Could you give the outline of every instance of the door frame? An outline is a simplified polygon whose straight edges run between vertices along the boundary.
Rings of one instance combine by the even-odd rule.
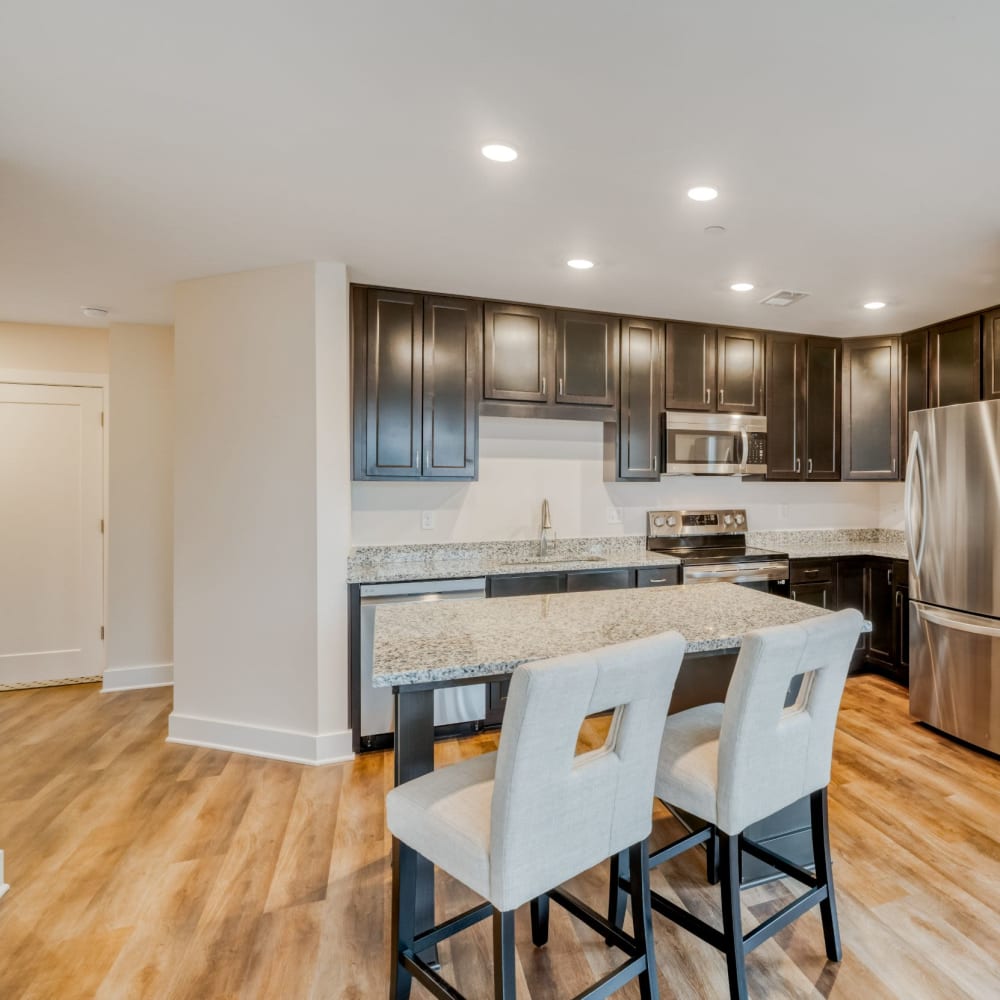
[[[0,384],[7,384],[96,388],[101,390],[104,419],[102,430],[102,497],[101,508],[105,526],[102,542],[102,618],[106,636],[102,641],[102,677],[107,668],[108,588],[109,540],[111,528],[108,512],[110,453],[109,448],[110,410],[110,377],[108,373],[90,373],[44,370],[24,370],[0,368]]]

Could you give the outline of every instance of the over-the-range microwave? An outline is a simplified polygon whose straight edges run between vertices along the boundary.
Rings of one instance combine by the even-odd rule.
[[[666,475],[720,475],[741,476],[765,474],[767,469],[767,418],[762,416],[669,411],[661,415],[661,467]]]

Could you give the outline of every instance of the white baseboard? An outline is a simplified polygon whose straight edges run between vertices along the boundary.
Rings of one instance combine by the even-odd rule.
[[[104,672],[102,692],[112,692],[173,685],[173,663],[139,666],[107,668]]]
[[[0,850],[0,898],[9,890],[10,886],[4,882],[4,855],[2,850]]]
[[[311,765],[322,765],[349,761],[353,759],[351,730],[317,734],[260,727],[245,724],[178,714],[174,712],[170,715],[167,742],[215,749]]]

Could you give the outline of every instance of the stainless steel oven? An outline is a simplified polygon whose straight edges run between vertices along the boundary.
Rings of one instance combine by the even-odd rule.
[[[663,416],[661,467],[666,475],[763,475],[767,468],[767,418],[762,416],[684,412],[666,412]]]

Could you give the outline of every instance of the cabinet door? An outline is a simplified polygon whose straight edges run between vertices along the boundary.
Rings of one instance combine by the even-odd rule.
[[[680,569],[676,566],[665,566],[661,568],[642,568],[637,570],[637,579],[636,586],[640,588],[678,585],[680,581]]]
[[[534,574],[511,575],[490,577],[488,581],[488,596],[492,598],[558,593],[565,591],[565,574],[557,573],[540,573]]]
[[[760,333],[740,330],[720,330],[717,339],[717,385],[718,393],[717,412],[756,414],[763,412],[763,339]]]
[[[903,335],[900,339],[901,394],[900,433],[900,460],[901,474],[905,472],[909,443],[908,424],[909,412],[928,408],[928,330],[919,330]]]
[[[665,405],[667,409],[698,411],[712,411],[715,405],[716,375],[716,328],[691,324],[667,323],[665,330]]]
[[[663,392],[663,323],[625,318],[622,322],[620,342],[620,407],[618,425],[605,424],[605,433],[616,436],[616,478],[623,480],[641,480],[658,481],[661,472],[659,468],[661,403]]]
[[[896,673],[902,683],[908,684],[909,670],[909,587],[897,584],[894,589],[895,639],[894,658]]]
[[[772,480],[800,480],[803,476],[803,434],[806,342],[804,338],[795,335],[769,334],[766,339],[766,390],[768,421],[767,450],[767,479]]]
[[[475,479],[476,465],[479,387],[479,345],[481,341],[481,304],[472,300],[435,297],[425,297],[423,324],[423,476],[430,478]]]
[[[872,622],[872,631],[869,638],[869,659],[891,667],[894,661],[894,592],[892,572],[892,564],[888,561],[875,561],[866,565],[867,617]]]
[[[615,384],[619,319],[593,314],[559,312],[556,316],[556,402],[611,406],[615,405]]]
[[[806,582],[793,584],[790,592],[791,600],[803,603],[826,609],[832,609],[835,601],[835,589],[832,581],[821,581],[812,583]]]
[[[859,557],[849,557],[838,560],[836,571],[837,588],[835,610],[853,609],[858,610],[867,618],[867,583],[864,559]],[[855,661],[852,665],[852,671],[863,664],[863,656],[868,644],[868,633],[861,633],[856,650]]]
[[[568,593],[633,588],[635,584],[635,571],[628,569],[615,569],[613,570],[585,571],[569,571],[566,576],[566,590]]]
[[[810,338],[807,343],[806,402],[806,460],[805,479],[813,481],[840,480],[840,440],[841,382],[840,359],[841,346],[839,341],[822,338]]]
[[[983,399],[995,399],[1000,398],[1000,309],[984,314],[983,319]]]
[[[930,329],[929,336],[929,402],[932,407],[977,401],[981,398],[981,314],[960,318]]]
[[[365,476],[375,478],[415,478],[421,475],[422,348],[423,338],[422,296],[416,294],[368,289],[366,306],[366,374],[365,383],[366,415],[365,419],[366,449]]]
[[[894,480],[898,478],[898,420],[899,416],[898,341],[894,336],[861,340],[849,340],[844,342],[843,385],[843,478],[854,480]]]
[[[486,303],[484,314],[484,396],[489,399],[548,402],[554,396],[552,334],[554,315],[551,310],[523,306]]]

